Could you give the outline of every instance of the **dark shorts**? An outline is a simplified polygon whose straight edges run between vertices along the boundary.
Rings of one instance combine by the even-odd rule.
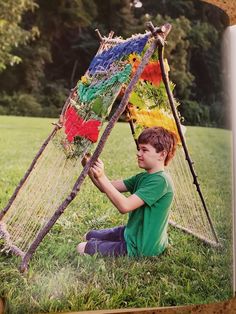
[[[111,229],[92,230],[87,233],[86,236],[87,243],[85,247],[85,253],[91,255],[95,255],[93,254],[97,253],[103,256],[114,256],[114,257],[127,255],[127,248],[126,243],[124,238],[124,234],[125,226],[118,226],[120,227],[109,228]]]

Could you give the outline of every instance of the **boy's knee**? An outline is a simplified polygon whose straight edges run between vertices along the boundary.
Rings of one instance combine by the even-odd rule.
[[[85,249],[87,242],[82,242],[78,244],[77,247],[77,252],[82,255],[85,254]]]

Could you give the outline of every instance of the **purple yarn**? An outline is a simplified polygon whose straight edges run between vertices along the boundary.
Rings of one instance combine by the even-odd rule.
[[[124,56],[128,55],[132,53],[136,53],[140,54],[143,50],[145,46],[148,39],[148,35],[147,35],[137,39],[132,39],[117,45],[109,49],[94,57],[89,67],[89,74],[93,74],[97,71],[103,71],[109,68],[111,64],[115,61],[120,59]]]

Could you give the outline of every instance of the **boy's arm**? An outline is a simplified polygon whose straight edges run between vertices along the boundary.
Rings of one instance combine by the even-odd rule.
[[[114,181],[110,181],[113,186],[120,192],[122,192],[120,193],[126,192],[128,191],[123,181],[121,180],[112,180]],[[96,187],[103,193],[105,193],[105,192],[102,187],[99,181],[96,179],[91,171],[90,170],[88,174],[91,180]]]
[[[101,160],[97,160],[91,169],[91,171],[94,177],[98,182],[102,189],[106,194],[110,200],[116,207],[119,211],[120,213],[124,214],[134,210],[143,205],[144,205],[144,201],[136,195],[134,194],[128,197],[126,197],[119,192],[119,191],[106,176],[104,172],[104,168],[103,164]],[[119,181],[119,183],[116,183],[118,188],[124,188],[124,183]],[[125,187],[126,191],[128,190]]]
[[[94,177],[93,173],[89,170],[88,174],[91,180],[96,187],[103,193],[105,193],[97,179]]]
[[[128,190],[123,181],[124,180],[112,180],[111,182],[114,187],[120,192],[122,193],[124,192],[128,192]]]

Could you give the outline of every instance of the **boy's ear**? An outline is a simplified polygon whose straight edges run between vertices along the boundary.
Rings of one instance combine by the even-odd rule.
[[[160,156],[162,160],[166,160],[165,159],[167,155],[167,152],[164,150],[160,152]]]

